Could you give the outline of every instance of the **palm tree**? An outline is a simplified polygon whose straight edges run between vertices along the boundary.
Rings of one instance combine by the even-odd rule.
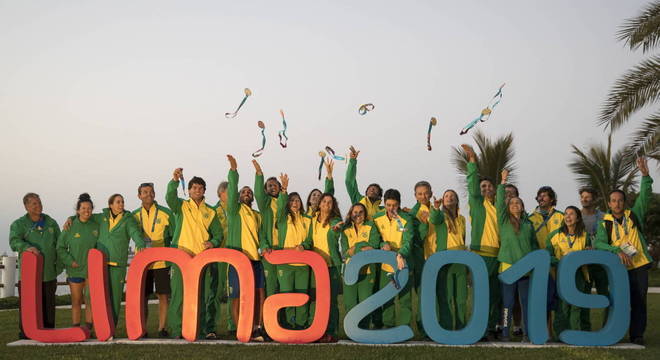
[[[630,70],[617,80],[602,108],[598,123],[615,131],[628,121],[633,114],[643,108],[655,105],[660,98],[660,55],[653,55]],[[618,40],[623,41],[633,51],[641,48],[644,54],[656,48],[660,43],[660,1],[656,0],[648,5],[638,16],[627,20],[618,33]],[[634,134],[628,147],[627,156],[628,160],[634,159],[633,154],[645,154],[660,161],[660,110],[651,114],[641,125]]]
[[[590,187],[596,190],[599,194],[600,210],[607,210],[607,198],[610,192],[615,189],[620,189],[627,193],[631,193],[636,190],[638,169],[628,156],[625,149],[620,149],[612,156],[612,136],[610,133],[606,148],[601,144],[591,145],[584,151],[572,144],[572,153],[576,156],[568,165],[570,169],[576,176],[576,180],[580,187]]]
[[[472,135],[478,149],[474,149],[478,156],[477,163],[480,176],[489,178],[495,180],[495,184],[499,184],[501,177],[501,171],[505,168],[509,170],[509,179],[512,183],[515,178],[515,171],[516,167],[514,161],[513,134],[511,133],[496,139],[494,141],[489,138],[480,130]],[[460,174],[466,175],[468,159],[467,154],[459,147],[452,147],[453,151],[451,160]],[[464,175],[461,181],[465,181]]]

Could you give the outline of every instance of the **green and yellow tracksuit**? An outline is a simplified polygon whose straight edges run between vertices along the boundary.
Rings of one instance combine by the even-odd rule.
[[[77,215],[71,223],[69,230],[63,230],[60,235],[57,242],[57,255],[60,261],[64,264],[66,271],[68,277],[82,278],[87,279],[88,277],[87,263],[88,251],[95,248],[99,234],[99,224],[90,218],[87,222],[82,222]],[[75,268],[71,267],[74,261],[79,265]]]
[[[143,207],[136,209],[132,213],[142,232],[146,247],[170,247],[172,238],[174,231],[174,217],[172,213],[169,209],[154,202],[154,203],[148,211]],[[149,266],[149,269],[162,269],[168,266],[165,261],[159,261]]]
[[[564,216],[563,212],[559,211],[552,207],[546,214],[542,213],[538,207],[528,218],[533,224],[539,249],[544,249],[546,245],[546,241],[549,234],[560,228],[562,224]]]
[[[387,212],[383,211],[376,214],[373,221],[380,234],[382,240],[379,248],[382,249],[385,244],[389,244],[391,250],[401,255],[405,260],[407,265],[409,261],[414,233],[413,220],[409,215],[403,212],[399,213],[399,222],[395,218],[390,219]],[[395,320],[395,305],[393,299],[387,302],[383,307],[382,317],[384,326],[391,327],[402,325],[410,325],[412,318],[412,307],[411,282],[409,281],[397,295],[399,306],[399,310]],[[383,288],[391,282],[388,274],[395,273],[396,270],[390,264],[382,264],[379,281],[379,288]],[[403,226],[402,230],[399,225]]]
[[[337,298],[338,298],[341,281],[339,273],[341,265],[341,259],[338,246],[339,242],[340,231],[333,230],[333,227],[341,221],[339,217],[331,219],[325,224],[319,221],[318,211],[311,219],[307,237],[303,245],[307,250],[312,249],[323,257],[328,267],[330,278],[330,310],[328,326],[326,333],[336,338],[339,321],[339,312]],[[312,278],[310,292],[312,299],[316,299],[316,286],[313,273]],[[311,324],[314,316],[316,303],[314,300],[310,307],[310,315],[308,324]]]
[[[226,212],[228,228],[228,236],[225,247],[243,252],[251,261],[261,261],[260,250],[265,250],[268,244],[265,239],[260,233],[262,219],[260,213],[239,200],[238,185],[239,176],[237,170],[230,170],[228,176],[228,198],[226,206]]]
[[[552,232],[548,235],[545,248],[551,254],[551,265],[556,266],[562,258],[572,252],[584,250],[590,245],[586,231],[582,231],[582,234],[569,235],[560,228]],[[589,319],[589,308],[581,308],[570,304],[565,301],[560,299],[553,324],[555,334],[560,334],[565,329],[590,331],[591,328],[589,324],[584,324],[585,317],[584,312],[586,312],[586,319]],[[575,280],[577,289],[582,292],[586,293],[590,293],[591,289],[589,276],[588,265],[584,265],[576,274]]]
[[[131,213],[127,211],[114,216],[109,208],[104,208],[101,213],[93,215],[93,220],[99,224],[99,236],[97,242],[97,248],[105,254],[107,259],[110,293],[110,298],[112,305],[114,322],[116,327],[121,308],[121,304],[127,268],[129,244],[130,238],[134,242],[138,251],[145,247],[140,228]]]
[[[204,242],[208,241],[212,243],[217,248],[222,240],[222,230],[215,211],[211,206],[202,201],[198,206],[192,199],[184,200],[177,197],[177,189],[179,182],[169,181],[165,198],[175,218],[175,230],[171,246],[178,248],[194,256],[205,250]],[[174,265],[171,270],[171,288],[172,292],[170,304],[168,311],[168,325],[171,336],[176,338],[181,336],[183,289],[181,269]],[[206,334],[215,332],[215,319],[208,314],[207,308],[210,296],[212,301],[215,294],[217,289],[212,288],[212,284],[217,282],[213,278],[217,277],[217,269],[209,265],[204,272],[204,286],[202,290],[201,298],[204,305],[200,310],[200,330]]]
[[[288,193],[284,192],[280,192],[277,201],[277,213],[278,243],[273,249],[296,249],[296,247],[303,244],[307,236],[309,230],[311,219],[307,216],[301,213],[293,214],[287,214]],[[310,280],[310,271],[309,266],[301,263],[294,264],[285,264],[277,265],[277,276],[281,293],[303,293],[307,294]],[[286,308],[286,319],[291,328],[298,329],[302,328],[307,324],[309,304],[305,304],[302,306]]]
[[[228,263],[217,263],[218,274],[217,277],[218,283],[217,287],[218,291],[213,302],[213,305],[209,307],[210,317],[217,313],[216,317],[219,319],[220,315],[221,303],[228,298]],[[214,207],[223,232],[223,236],[220,247],[226,247],[226,243],[228,239],[227,207],[227,204],[222,201],[218,201]],[[227,326],[228,330],[232,331],[236,330],[236,327],[231,316],[231,308],[228,301],[227,302],[226,310]]]
[[[497,218],[497,210],[494,204],[485,197],[481,195],[479,176],[476,163],[470,162],[467,165],[467,177],[469,210],[471,226],[471,236],[470,249],[482,257],[486,265],[489,277],[489,305],[488,330],[493,332],[500,319],[501,295],[501,289],[498,277],[498,272],[499,264],[497,259],[500,247],[500,241]]]
[[[55,280],[62,270],[62,263],[58,260],[56,247],[60,233],[60,229],[56,221],[46,214],[42,214],[41,222],[34,223],[27,214],[11,223],[10,230],[9,241],[11,249],[19,254],[19,267],[22,254],[26,249],[33,247],[37,248],[43,257],[43,267],[42,282]],[[19,269],[19,280],[20,278],[20,267]]]
[[[444,329],[455,330],[463,328],[466,323],[467,295],[467,276],[468,270],[464,264],[450,264],[441,269],[438,279],[437,295],[439,307],[440,323]],[[419,229],[420,236],[423,240],[423,257],[425,261],[436,252],[443,251],[465,250],[466,222],[464,217],[459,214],[455,219],[451,219],[444,211],[429,208],[421,204],[421,210],[431,212],[427,223],[420,222]]]
[[[278,230],[276,225],[277,209],[277,198],[268,195],[265,191],[265,185],[264,176],[256,174],[255,177],[254,194],[257,205],[262,217],[262,226],[268,248],[274,248],[279,245],[279,241]],[[278,292],[277,266],[270,263],[263,257],[262,262],[264,271],[265,283],[265,291],[267,297]]]
[[[334,195],[334,182],[332,178],[326,178],[325,177],[324,193],[328,193],[332,195]],[[310,205],[305,212],[307,216],[312,217],[314,216],[315,211]]]
[[[409,213],[411,218],[413,219],[413,225],[414,229],[410,259],[409,267],[411,276],[409,281],[413,281],[412,285],[418,298],[418,309],[421,309],[421,281],[424,263],[425,262],[423,250],[424,237],[420,235],[420,225],[422,222],[420,214],[420,208],[427,209],[429,208],[418,202],[411,208]],[[418,330],[419,329],[423,329],[421,315],[419,315],[416,320]]]
[[[377,200],[373,202],[367,197],[360,194],[356,178],[357,168],[357,159],[349,159],[345,180],[345,184],[352,204],[361,203],[367,208],[367,219],[373,219],[376,213],[382,210],[381,200]]]
[[[380,243],[380,235],[373,221],[367,220],[359,225],[349,223],[342,229],[340,238],[341,250],[345,262],[347,265],[352,256],[360,252],[365,247],[378,248]],[[352,285],[347,285],[343,282],[343,301],[346,314],[358,304],[368,298],[374,291],[375,286],[377,285],[375,267],[371,264],[362,268],[358,277],[358,281]],[[361,328],[368,328],[370,320],[370,316],[366,316],[359,324]],[[353,255],[348,251],[353,248]]]
[[[653,180],[649,175],[641,177],[640,191],[632,208],[625,210],[622,217],[618,219],[609,211],[604,216],[597,228],[595,243],[596,248],[617,254],[623,251],[622,247],[634,247],[636,254],[631,257],[632,264],[627,266],[630,290],[631,311],[629,333],[631,341],[636,339],[643,338],[647,321],[647,309],[648,273],[652,263],[652,259],[648,252],[648,245],[643,233],[644,227],[644,221],[653,195],[652,186]]]

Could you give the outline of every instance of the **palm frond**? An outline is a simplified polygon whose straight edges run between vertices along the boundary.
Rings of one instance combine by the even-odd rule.
[[[660,1],[654,1],[642,10],[641,14],[633,18],[627,19],[617,34],[618,40],[623,41],[632,50],[636,50],[641,47],[644,53],[652,49],[660,43]]]
[[[602,109],[598,121],[599,125],[604,125],[612,130],[615,130],[625,123],[634,112],[657,101],[660,97],[660,56],[657,55],[643,61],[616,81]]]
[[[506,135],[493,140],[488,137],[482,131],[478,131],[473,134],[473,139],[476,145],[474,150],[477,154],[477,164],[480,176],[490,178],[498,184],[501,178],[501,170],[505,168],[509,170],[509,179],[511,183],[515,183],[516,178],[515,151],[513,145],[514,138],[512,132]],[[461,175],[460,181],[465,185],[465,176],[467,172],[468,157],[460,147],[452,147],[451,161]]]

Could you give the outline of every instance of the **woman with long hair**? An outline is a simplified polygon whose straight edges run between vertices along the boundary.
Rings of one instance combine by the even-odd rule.
[[[73,326],[86,326],[81,321],[81,308],[83,303],[85,303],[85,322],[90,325],[92,322],[91,303],[86,300],[84,295],[87,284],[86,280],[88,275],[87,268],[87,256],[89,250],[95,248],[99,234],[99,224],[92,219],[92,212],[94,206],[89,194],[85,193],[80,195],[76,204],[76,216],[73,220],[69,229],[62,231],[58,239],[57,246],[57,254],[59,258],[65,266],[67,277],[67,282],[70,288],[72,307],[71,313]]]
[[[590,245],[590,243],[582,217],[581,211],[576,206],[569,206],[565,209],[563,221],[560,228],[550,233],[547,238],[546,245],[546,249],[550,252],[552,265],[556,266],[561,259],[570,253],[587,249]],[[553,324],[555,335],[558,336],[565,329],[591,331],[588,308],[581,308],[570,304],[563,300],[560,300]],[[581,267],[581,271],[576,272],[575,280],[578,290],[590,294],[591,286],[589,278],[588,266],[586,265]]]
[[[333,195],[329,193],[325,193],[321,196],[318,209],[312,217],[307,237],[303,245],[307,249],[312,249],[323,257],[327,264],[330,276],[330,312],[328,326],[326,333],[318,342],[323,343],[338,342],[337,333],[339,318],[339,313],[337,299],[339,292],[340,280],[339,269],[341,266],[341,258],[339,252],[339,238],[341,225],[341,216],[337,202]],[[315,298],[316,292],[313,274],[310,284],[310,295],[312,295],[312,300],[310,303],[310,323],[314,316],[315,304]]]
[[[356,203],[351,206],[348,212],[341,234],[340,241],[342,255],[346,264],[350,261],[351,257],[362,251],[377,249],[380,242],[380,235],[374,223],[370,220],[366,220],[368,215],[367,208],[363,203]],[[345,312],[347,313],[360,302],[365,301],[373,292],[375,279],[375,268],[372,264],[362,268],[358,277],[358,281],[352,285],[343,284],[343,300],[345,308]],[[366,328],[370,320],[368,316],[360,322],[360,328]]]
[[[500,265],[499,273],[505,271],[526,255],[539,248],[536,240],[532,223],[528,220],[523,201],[518,197],[511,197],[507,204],[505,197],[505,186],[508,175],[508,170],[504,169],[501,174],[502,182],[498,186],[496,196],[496,203],[500,242],[500,247],[498,258]],[[529,282],[529,276],[524,276],[512,284],[502,284],[503,310],[503,324],[502,341],[510,341],[510,329],[512,325],[512,316],[516,296],[520,296],[523,313],[523,342],[528,342],[527,331],[527,325],[528,315],[527,302]]]
[[[457,193],[450,189],[445,191],[441,199],[435,200],[433,206],[430,210],[430,215],[422,211],[419,231],[423,244],[424,261],[428,259],[433,254],[440,251],[465,250],[466,222],[464,216],[459,214],[459,199]],[[437,295],[440,312],[440,321],[444,329],[456,330],[463,328],[466,323],[467,295],[467,268],[462,264],[451,264],[441,269],[438,279]]]
[[[298,193],[294,192],[289,194],[287,191],[289,179],[287,174],[281,174],[280,179],[282,186],[277,201],[277,227],[279,240],[278,245],[272,249],[295,249],[301,251],[305,250],[303,244],[307,236],[310,225],[310,218],[304,214],[302,201]],[[308,293],[310,271],[309,266],[302,264],[283,264],[277,266],[277,276],[281,292]],[[303,329],[307,323],[308,313],[308,304],[296,307],[287,307],[285,311],[288,324],[294,329]]]

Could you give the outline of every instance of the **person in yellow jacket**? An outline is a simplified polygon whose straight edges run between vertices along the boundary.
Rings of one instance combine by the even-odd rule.
[[[367,210],[364,204],[358,202],[352,205],[348,212],[343,228],[341,230],[340,243],[342,256],[346,265],[350,261],[351,257],[362,251],[366,251],[377,249],[380,243],[380,235],[373,221],[367,219]],[[374,288],[377,285],[375,268],[372,264],[361,268],[356,284],[351,285],[343,284],[343,301],[346,314],[359,303],[363,301],[373,294]],[[371,316],[367,316],[360,322],[359,327],[365,329],[369,327],[369,323],[373,320],[373,312]],[[373,324],[377,326],[380,324]]]
[[[453,190],[446,190],[441,199],[435,200],[433,206],[421,205],[419,212],[420,223],[418,231],[423,242],[423,259],[427,260],[433,254],[440,251],[465,250],[466,222],[464,216],[459,214],[459,199],[457,193]],[[466,323],[467,297],[467,276],[468,270],[464,264],[451,264],[442,268],[439,275],[439,281],[440,285],[437,289],[437,294],[440,312],[440,322],[444,329],[457,330],[463,328]]]
[[[360,194],[356,178],[357,170],[357,159],[360,152],[352,146],[350,148],[350,156],[345,179],[345,183],[352,205],[359,202],[366,206],[367,212],[367,220],[373,219],[374,214],[384,209],[381,205],[381,199],[383,195],[380,185],[373,183],[368,186],[364,195]]]
[[[631,308],[629,334],[632,343],[644,345],[644,336],[647,320],[647,310],[648,274],[652,261],[643,232],[645,219],[653,196],[652,185],[653,181],[649,174],[646,158],[637,158],[637,165],[642,175],[640,191],[632,208],[626,209],[626,193],[620,190],[612,190],[608,197],[609,212],[604,215],[603,220],[599,223],[596,235],[595,248],[616,253],[628,270],[628,275],[630,286],[630,302]]]
[[[174,217],[171,211],[167,208],[162,206],[155,201],[155,193],[153,183],[141,183],[138,188],[138,197],[141,201],[141,207],[133,211],[133,215],[141,228],[146,247],[169,247],[174,231]],[[159,337],[164,338],[169,337],[166,326],[169,296],[171,294],[170,279],[170,267],[163,261],[158,261],[150,266],[146,276],[145,297],[147,297],[155,291],[159,303],[158,332]],[[145,302],[145,313],[148,317],[148,306]]]
[[[311,217],[319,210],[319,206],[322,195],[326,193],[334,195],[334,188],[333,173],[334,163],[332,159],[328,158],[324,163],[326,171],[325,185],[324,192],[316,188],[311,191],[307,197],[305,214]]]
[[[585,250],[590,246],[589,238],[582,217],[581,211],[575,206],[569,206],[565,209],[563,222],[560,228],[550,233],[547,238],[546,247],[551,256],[551,262],[554,267],[563,257],[573,252]],[[588,314],[589,309],[584,309],[570,304],[560,299],[553,324],[556,337],[565,329],[590,331],[590,326],[586,329],[583,328],[582,319],[582,312],[586,310]],[[591,289],[589,277],[588,266],[584,265],[576,274],[576,285],[578,290],[585,293],[590,293]]]
[[[528,216],[529,221],[532,223],[539,249],[544,249],[546,245],[547,236],[552,232],[560,228],[564,217],[563,213],[555,208],[557,201],[557,197],[555,191],[549,186],[542,186],[537,192],[536,200],[539,205],[532,214]],[[548,284],[547,313],[548,329],[551,330],[553,321],[552,318],[552,312],[558,312],[559,300],[556,288],[555,274],[553,270],[550,275]],[[560,312],[559,317],[563,316]]]
[[[303,204],[299,194],[295,192],[288,194],[287,190],[289,182],[288,174],[281,174],[280,181],[282,187],[277,200],[277,215],[278,243],[273,249],[293,249],[301,251],[305,250],[303,245],[309,230],[311,219],[304,213]],[[280,292],[308,293],[310,274],[309,266],[298,263],[277,265],[277,274]],[[305,304],[301,306],[286,308],[286,320],[292,329],[303,329],[307,322],[309,305]]]
[[[385,210],[375,215],[373,221],[382,238],[380,249],[387,251],[393,251],[397,253],[397,270],[388,264],[382,264],[379,281],[379,288],[383,288],[392,281],[398,286],[395,276],[396,271],[401,270],[406,267],[410,257],[414,229],[412,217],[400,209],[400,192],[395,189],[390,189],[385,192],[384,198],[385,202]],[[397,296],[399,304],[399,310],[395,321],[395,310],[394,299],[387,302],[383,307],[382,315],[383,325],[387,327],[393,327],[399,325],[410,325],[412,318],[412,310],[411,281],[409,280]]]
[[[498,276],[499,263],[498,256],[500,249],[500,240],[497,210],[495,204],[495,186],[493,180],[488,178],[480,178],[477,165],[477,156],[471,146],[463,144],[462,148],[468,157],[467,171],[468,199],[471,228],[471,236],[470,249],[483,259],[487,268],[489,279],[489,311],[487,332],[482,340],[493,341],[497,339],[496,325],[499,321],[501,316],[501,286]]]
[[[192,255],[196,255],[206,250],[219,246],[222,239],[222,230],[215,211],[212,207],[204,202],[206,187],[206,183],[202,178],[194,177],[188,182],[188,192],[190,199],[186,200],[177,197],[177,189],[183,174],[183,168],[174,169],[172,180],[168,183],[166,199],[168,205],[175,216],[176,226],[172,242],[172,246],[180,249]],[[167,320],[171,336],[175,338],[181,338],[183,287],[181,270],[174,265],[171,272],[171,287],[172,293]],[[212,297],[212,293],[218,289],[212,289],[213,277],[217,276],[217,271],[212,266],[208,266],[203,275],[204,284],[201,297],[203,304],[200,313],[200,322],[201,331],[208,336],[215,334],[215,319],[208,316],[206,308],[209,302],[207,297]],[[216,336],[210,336],[211,340]]]

